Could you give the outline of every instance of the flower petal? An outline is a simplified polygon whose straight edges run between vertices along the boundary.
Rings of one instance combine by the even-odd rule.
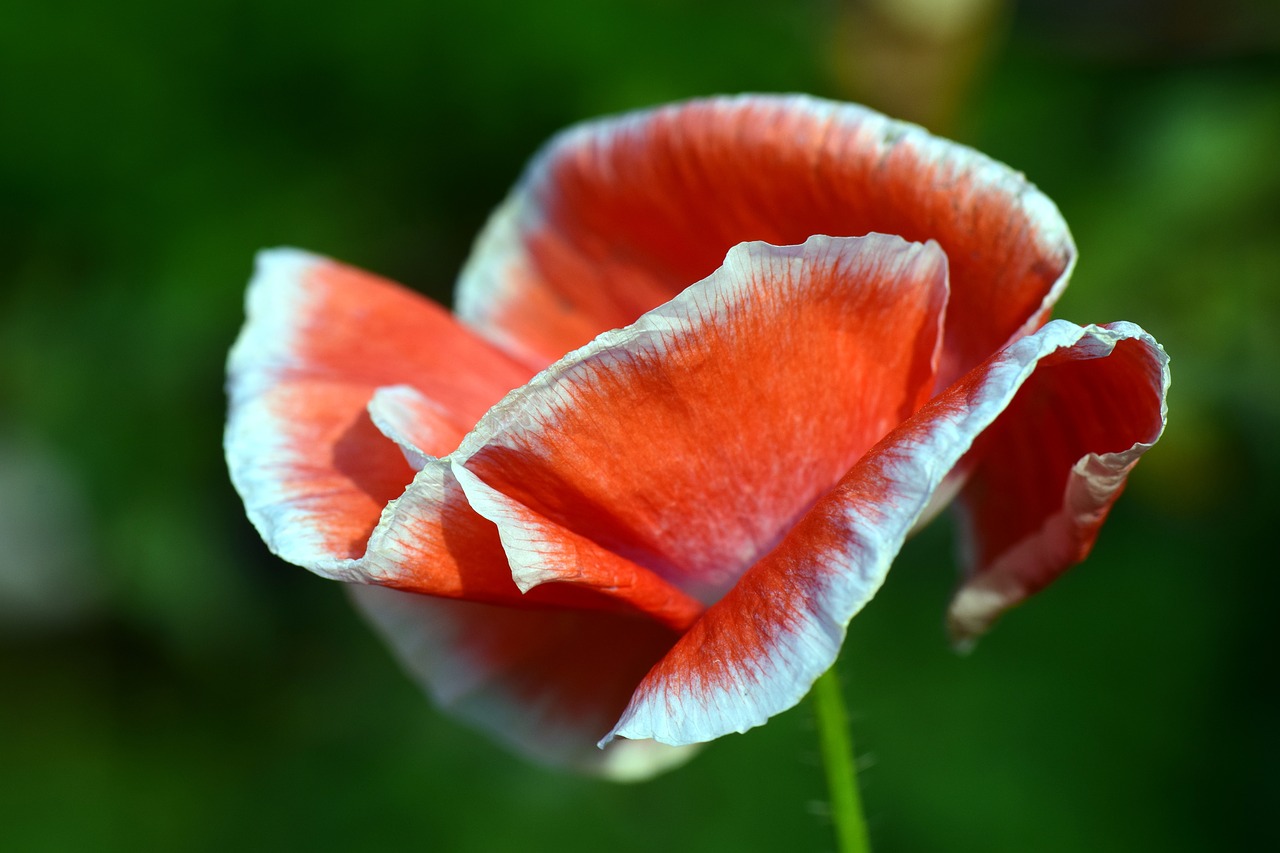
[[[958,504],[966,579],[950,605],[947,622],[955,642],[965,646],[986,630],[1000,614],[1042,588],[1088,554],[1111,507],[1123,489],[1128,472],[1161,435],[1166,419],[1165,398],[1169,383],[1168,360],[1163,351],[1128,323],[1107,327],[1132,338],[1119,340],[1105,359],[1082,346],[1047,357],[1010,406],[983,435],[962,467],[973,466]],[[1093,343],[1094,350],[1111,346],[1106,340]]]
[[[380,432],[399,446],[407,462],[415,471],[423,468],[429,460],[457,447],[466,432],[466,428],[459,426],[449,412],[411,386],[397,385],[376,389],[366,408],[371,420]]]
[[[704,611],[702,604],[656,574],[550,521],[489,487],[463,466],[455,462],[451,469],[473,509],[496,525],[510,565],[510,577],[523,592],[537,591],[543,593],[558,589],[557,584],[595,590],[612,599],[625,600],[629,605],[676,630],[686,630]]]
[[[1161,400],[1152,394],[1152,377],[1160,375],[1164,357],[1157,343],[1132,324],[1082,328],[1056,320],[981,365],[914,415],[863,457],[830,493],[823,497],[780,544],[754,567],[681,638],[669,654],[649,672],[605,744],[615,737],[652,738],[668,744],[688,744],[746,730],[801,701],[818,676],[835,662],[849,620],[875,593],[914,522],[925,511],[934,492],[979,437],[1006,411],[1026,420],[1020,427],[1031,434],[1062,417],[1107,421],[1113,393],[1133,394],[1132,411],[1159,412]],[[1076,412],[1039,409],[1045,389],[1063,382]],[[1070,397],[1069,393],[1105,373],[1108,394]],[[1117,435],[1104,435],[1101,445],[1084,452],[1115,450]],[[1133,432],[1136,418],[1121,416],[1120,433]],[[1057,553],[1058,558],[1076,559],[1078,555]]]
[[[627,324],[715,270],[730,247],[746,240],[795,245],[812,235],[859,236],[872,232],[893,233],[913,241],[937,240],[949,257],[952,292],[939,390],[1017,336],[1040,326],[1067,280],[1076,250],[1056,207],[1017,172],[972,150],[861,107],[800,96],[751,95],[693,101],[579,125],[554,138],[532,162],[514,191],[489,222],[459,280],[457,313],[494,342],[533,365],[545,365],[603,331]]]
[[[716,601],[870,447],[923,403],[932,388],[946,294],[946,263],[936,245],[911,244],[883,234],[862,238],[812,238],[801,246],[741,245],[730,251],[721,270],[627,328],[611,332],[549,369],[495,407],[465,440],[453,459],[493,492],[510,499],[501,507],[469,487],[476,509],[498,524],[516,572],[530,582],[583,573],[558,545],[546,545],[530,516],[545,520],[657,574],[704,602]]]
[[[230,359],[231,412],[225,441],[229,466],[250,515],[270,547],[285,558],[334,579],[384,585],[418,593],[522,607],[572,607],[646,615],[672,626],[688,625],[703,607],[649,572],[618,558],[588,574],[524,594],[514,581],[495,526],[471,508],[448,463],[436,456],[457,446],[466,418],[477,418],[502,393],[527,381],[529,372],[462,327],[433,303],[384,280],[294,249],[262,253],[248,299],[249,319]],[[548,542],[571,543],[572,533],[544,524],[540,531]]]
[[[588,569],[574,576],[565,575],[522,593],[515,583],[495,525],[471,508],[448,460],[428,459],[404,494],[388,507],[370,540],[366,557],[351,563],[360,580],[380,586],[354,586],[352,594],[411,671],[443,709],[492,733],[536,759],[620,778],[640,778],[682,760],[681,753],[649,747],[599,753],[594,744],[619,715],[636,684],[704,608],[654,575],[598,548],[585,554]],[[549,550],[569,551],[590,544],[543,520],[514,519],[518,523],[535,523]]]
[[[231,354],[228,368],[230,405],[225,450],[231,475],[250,517],[271,549],[290,561],[327,576],[351,579],[351,561],[360,556],[383,507],[411,480],[412,470],[394,444],[381,435],[366,409],[377,387],[410,384],[459,422],[471,423],[505,392],[525,381],[531,372],[474,335],[432,302],[379,278],[297,250],[281,249],[261,253],[247,297],[247,322]],[[452,445],[420,447],[426,453],[446,453]]]
[[[491,734],[535,760],[625,780],[642,779],[687,760],[693,750],[646,742],[620,742],[602,751],[596,748],[593,734],[606,731],[624,707],[635,685],[672,644],[675,634],[653,622],[591,611],[524,610],[408,594],[389,589],[357,585],[350,588],[353,599],[382,633],[403,664],[443,710]]]
[[[567,607],[646,616],[675,629],[683,629],[701,614],[703,606],[656,575],[542,518],[528,514],[506,518],[504,538],[482,512],[493,513],[492,505],[478,512],[467,499],[478,492],[464,492],[456,475],[460,470],[449,461],[430,458],[403,495],[388,506],[369,540],[368,551],[359,567],[365,580],[410,592],[522,607]],[[536,534],[548,562],[569,561],[583,570],[562,573],[547,584],[518,584],[518,564],[503,549],[507,537]]]
[[[495,527],[472,510],[446,462],[429,457],[402,495],[388,504],[368,540],[367,551],[359,561],[352,561],[350,580],[374,583],[416,593],[494,603],[519,605],[525,600],[513,581]]]

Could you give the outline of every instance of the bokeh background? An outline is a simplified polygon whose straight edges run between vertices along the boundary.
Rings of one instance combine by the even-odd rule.
[[[1269,0],[1058,0],[880,3],[649,0],[437,3],[61,1],[6,4],[0,19],[0,580],[0,845],[4,850],[825,850],[833,846],[809,709],[803,705],[755,731],[714,742],[690,766],[649,783],[622,787],[530,767],[429,707],[332,584],[271,558],[244,518],[221,461],[224,356],[238,329],[254,250],[295,244],[375,270],[445,301],[471,240],[538,144],[571,121],[693,95],[747,90],[800,91],[865,102],[971,144],[1025,171],[1064,210],[1081,250],[1079,269],[1058,314],[1077,321],[1136,320],[1167,345],[1174,371],[1169,432],[1139,468],[1089,562],[1003,621],[970,657],[949,652],[940,620],[955,574],[946,519],[909,544],[879,597],[853,622],[841,666],[877,851],[1178,851],[1278,849],[1275,534],[1280,448],[1280,5]]]

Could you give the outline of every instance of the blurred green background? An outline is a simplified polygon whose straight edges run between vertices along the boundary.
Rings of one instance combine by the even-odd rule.
[[[271,558],[244,517],[221,460],[223,358],[241,323],[243,291],[257,248],[288,243],[337,257],[411,284],[445,302],[470,241],[539,143],[573,120],[699,94],[780,89],[857,100],[924,123],[1022,169],[1059,204],[1076,235],[1082,261],[1058,315],[1081,322],[1132,319],[1157,335],[1174,358],[1170,430],[1138,470],[1089,562],[1003,622],[968,658],[949,652],[940,623],[955,571],[945,522],[910,543],[878,598],[854,621],[841,663],[877,851],[1176,851],[1280,849],[1277,809],[1275,486],[1280,473],[1280,16],[1273,1],[943,3],[913,18],[882,4],[548,0],[534,4],[81,1],[7,4],[0,25],[0,593],[0,850],[412,849],[417,850],[821,850],[833,848],[809,710],[805,705],[752,732],[715,741],[690,766],[641,786],[615,786],[532,768],[430,708],[348,606],[340,588]]]

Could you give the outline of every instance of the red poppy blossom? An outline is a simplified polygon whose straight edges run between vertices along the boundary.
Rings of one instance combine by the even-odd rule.
[[[267,545],[284,559],[353,586],[354,597],[438,703],[535,758],[623,777],[645,776],[684,757],[682,748],[753,727],[797,703],[837,656],[849,620],[874,595],[908,533],[955,496],[967,556],[948,622],[961,642],[1087,555],[1133,464],[1161,435],[1169,368],[1161,346],[1132,323],[1082,327],[1046,318],[1074,266],[1075,248],[1055,206],[1017,173],[976,152],[858,107],[802,97],[747,96],[690,102],[582,125],[549,142],[481,235],[460,280],[456,316],[394,283],[294,249],[263,252],[248,294],[248,321],[231,355],[226,451],[232,478]]]

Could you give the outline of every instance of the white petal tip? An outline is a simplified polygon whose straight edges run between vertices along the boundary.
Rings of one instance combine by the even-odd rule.
[[[957,592],[948,609],[947,628],[953,648],[959,653],[966,654],[972,651],[979,637],[988,631],[998,618],[1016,599],[1007,592],[984,586],[980,581],[968,583]]]
[[[269,273],[280,274],[326,261],[323,257],[295,247],[282,246],[259,250],[255,257],[255,276]]]
[[[623,739],[613,740],[611,735],[601,741],[600,748],[604,750],[606,742],[612,740],[600,767],[600,772],[612,781],[626,783],[643,782],[687,762],[701,748],[700,744],[684,746],[671,746],[650,740],[631,740]]]

